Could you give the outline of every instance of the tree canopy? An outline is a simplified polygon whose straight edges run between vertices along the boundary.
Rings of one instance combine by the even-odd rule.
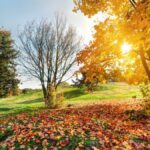
[[[75,6],[74,11],[81,10],[86,16],[90,17],[101,12],[102,12],[108,16],[104,23],[100,22],[95,25],[95,32],[93,38],[92,44],[90,43],[88,47],[91,47],[91,45],[96,45],[93,47],[97,47],[97,51],[94,52],[89,59],[93,59],[92,66],[95,64],[104,64],[103,61],[105,60],[100,60],[101,57],[105,58],[111,56],[110,62],[114,61],[115,66],[119,67],[123,77],[127,82],[131,83],[135,83],[143,81],[150,80],[150,41],[149,37],[150,31],[149,32],[150,26],[150,2],[147,0],[140,0],[136,1],[132,0],[121,0],[123,1],[115,0],[104,1],[102,0],[74,0]],[[126,54],[121,53],[120,48],[121,50],[121,45],[126,42],[132,44],[132,49]],[[89,56],[87,50],[83,50],[80,54]],[[84,68],[89,66],[88,62],[88,66],[85,60],[84,63]],[[106,70],[110,67],[106,67],[102,67]],[[92,58],[95,54],[97,57]],[[113,59],[114,56],[117,56],[117,58]],[[96,54],[98,50],[100,54]],[[100,68],[100,65],[95,65]],[[103,51],[103,56],[101,55]]]
[[[21,61],[24,68],[26,72],[27,73],[31,76],[37,78],[41,83],[41,84],[46,105],[52,105],[48,102],[52,101],[53,97],[56,97],[55,91],[56,91],[58,86],[64,79],[64,78],[69,71],[76,62],[76,55],[77,53],[80,49],[80,37],[79,39],[75,30],[72,26],[68,26],[65,18],[58,14],[55,17],[55,22],[41,21],[41,23],[37,24],[35,22],[31,22],[31,23],[26,25],[23,32],[20,34],[19,39],[21,44],[20,45],[20,49],[22,52],[22,56]]]

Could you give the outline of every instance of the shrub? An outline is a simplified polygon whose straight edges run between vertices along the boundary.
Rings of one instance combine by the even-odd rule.
[[[148,84],[143,84],[140,86],[140,90],[142,94],[143,98],[150,99],[150,83]]]
[[[26,88],[22,90],[22,94],[27,94],[33,91],[31,90],[33,89]]]
[[[60,93],[57,93],[56,98],[57,103],[57,107],[62,107],[64,103],[64,95],[61,91]]]
[[[22,89],[21,93],[24,94],[32,93],[33,92],[38,92],[42,90],[40,89],[36,89],[24,88],[26,89]]]
[[[140,90],[142,94],[143,98],[145,98],[144,101],[143,105],[145,114],[149,116],[150,116],[150,83],[146,84],[142,84],[140,87]]]

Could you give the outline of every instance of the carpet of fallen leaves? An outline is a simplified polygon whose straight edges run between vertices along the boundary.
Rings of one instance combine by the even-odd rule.
[[[0,119],[0,150],[6,150],[4,149],[13,150],[27,149],[40,150],[77,150],[99,150],[97,149],[104,150],[146,150],[150,149],[150,118],[136,118],[134,112],[138,111],[141,109],[139,104],[119,103],[112,104],[110,103],[101,103],[103,104],[90,105],[79,107],[70,108],[54,110],[42,110],[33,114],[23,113],[19,114],[15,116],[10,116],[4,119]],[[130,117],[132,112],[132,118]]]

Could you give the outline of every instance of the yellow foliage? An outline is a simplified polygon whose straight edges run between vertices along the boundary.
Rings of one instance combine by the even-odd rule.
[[[74,0],[75,6],[74,11],[81,10],[85,15],[90,16],[97,14],[99,12],[103,12],[109,14],[109,18],[104,21],[99,23],[94,26],[95,32],[93,36],[94,40],[82,51],[78,54],[77,59],[79,63],[83,65],[80,70],[82,72],[86,72],[87,76],[87,80],[91,80],[96,77],[99,81],[103,81],[104,79],[108,79],[108,73],[111,72],[107,70],[114,70],[119,68],[124,79],[126,81],[130,83],[138,83],[144,80],[150,79],[150,18],[150,0],[136,0],[138,1],[130,0],[132,1],[126,0],[108,0],[107,2],[103,0]],[[120,48],[124,41],[129,42],[132,46],[132,50],[126,55],[122,54]],[[123,63],[117,63],[121,61],[119,60],[123,60]]]

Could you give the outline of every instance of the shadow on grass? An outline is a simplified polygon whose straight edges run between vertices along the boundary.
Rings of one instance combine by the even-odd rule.
[[[97,84],[99,85],[95,87],[94,91],[101,91],[99,92],[104,91],[112,90],[116,88],[116,86],[109,84]]]
[[[7,112],[3,114],[0,114],[0,119],[4,119],[10,116],[14,116],[18,114],[23,113],[32,114],[37,113],[37,112],[45,109],[45,107],[29,107],[31,108],[26,107],[24,108],[14,109],[11,113],[7,113]]]
[[[26,107],[24,108],[17,109],[11,113],[13,114],[26,113],[32,113],[38,111],[36,110],[40,110],[40,107],[35,108],[37,107],[33,108],[35,107],[32,108],[31,106],[30,108]]]
[[[82,89],[75,89],[71,91],[68,91],[64,92],[64,95],[66,99],[69,99],[79,97],[83,95],[86,95],[85,91]]]
[[[5,107],[4,108],[0,108],[0,112],[3,111],[8,111],[13,110],[13,108],[9,108]]]
[[[39,99],[30,100],[17,103],[19,104],[29,104],[36,103],[43,102],[42,98],[37,98]]]

